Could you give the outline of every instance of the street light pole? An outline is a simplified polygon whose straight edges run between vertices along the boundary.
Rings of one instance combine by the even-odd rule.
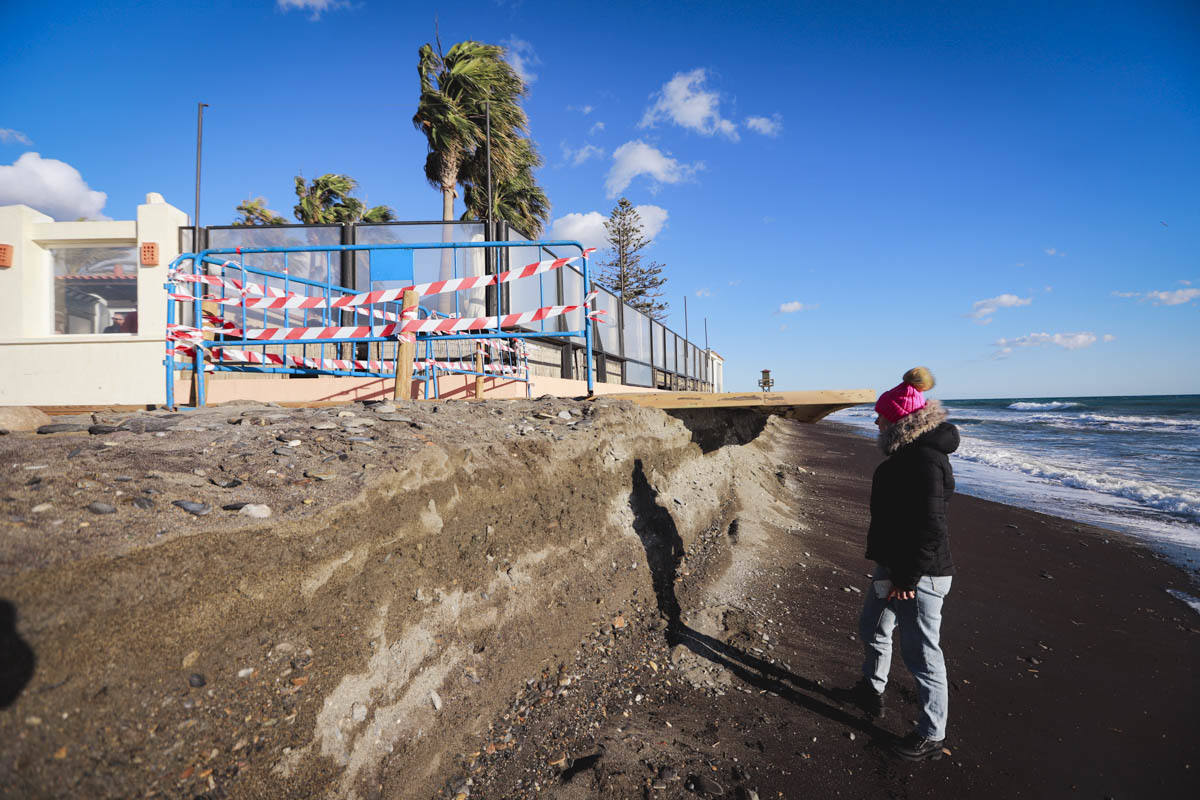
[[[210,104],[198,102],[197,118],[196,161],[195,194],[195,201],[193,223],[193,252],[199,252],[199,230],[201,175],[202,143],[203,111]]]

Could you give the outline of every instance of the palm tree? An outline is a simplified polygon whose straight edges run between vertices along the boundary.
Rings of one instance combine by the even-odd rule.
[[[235,219],[233,223],[236,226],[278,225],[286,224],[286,219],[266,207],[266,200],[262,196],[252,199],[248,199],[237,206],[236,210],[241,216]]]
[[[308,224],[373,222],[384,222],[396,220],[395,212],[388,206],[378,206],[367,209],[364,203],[350,195],[358,186],[356,181],[347,175],[337,174],[325,174],[307,183],[302,176],[295,176],[295,191],[298,201],[293,210],[295,216],[300,222]]]
[[[444,54],[427,43],[419,49],[418,72],[421,92],[412,124],[426,136],[428,149],[424,173],[430,184],[442,192],[443,205],[442,220],[447,223],[454,221],[454,200],[462,172],[475,154],[485,143],[485,110],[490,106],[493,170],[497,176],[511,175],[515,168],[514,143],[527,128],[527,118],[519,102],[528,93],[524,83],[503,57],[503,48],[474,41],[464,41],[454,45]],[[441,278],[452,277],[452,252],[445,250],[442,257]],[[443,225],[443,241],[453,240],[453,226]],[[441,310],[448,312],[452,298],[446,294],[439,305]]]
[[[531,238],[539,238],[550,215],[550,203],[544,190],[537,183],[533,171],[544,163],[530,139],[518,138],[514,146],[513,169],[509,174],[493,175],[492,200],[491,210],[495,219],[504,221],[521,233]],[[486,183],[486,155],[480,148],[468,164],[464,182],[464,201],[467,208],[461,218],[467,220],[488,218]]]

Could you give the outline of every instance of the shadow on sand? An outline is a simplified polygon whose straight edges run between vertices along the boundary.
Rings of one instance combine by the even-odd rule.
[[[671,514],[658,501],[658,492],[648,483],[641,460],[636,460],[632,477],[632,489],[629,500],[634,516],[634,528],[645,549],[659,611],[668,622],[666,634],[668,646],[682,645],[696,655],[727,670],[746,684],[775,694],[800,707],[865,734],[880,742],[893,738],[869,720],[841,708],[846,694],[844,690],[830,689],[687,626],[681,621],[681,608],[674,589],[677,570],[684,552],[683,543]]]
[[[0,599],[0,709],[6,708],[12,705],[33,676],[36,660],[34,653],[27,643],[21,639],[16,629],[16,607],[7,599]]]

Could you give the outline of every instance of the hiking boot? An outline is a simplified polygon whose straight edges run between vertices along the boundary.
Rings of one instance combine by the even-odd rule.
[[[849,690],[849,699],[871,719],[881,719],[884,715],[883,695],[875,691],[869,682],[865,679],[861,679]]]
[[[942,758],[944,740],[932,740],[913,732],[908,735],[894,745],[892,750],[897,756],[910,761],[937,760]]]

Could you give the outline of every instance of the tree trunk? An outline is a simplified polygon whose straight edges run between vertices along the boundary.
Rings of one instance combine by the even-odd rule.
[[[454,218],[454,203],[455,193],[453,180],[448,185],[443,178],[443,220],[442,237],[442,242],[452,242],[454,238],[454,228],[453,224]],[[452,249],[443,249],[441,253],[440,280],[446,280],[454,277],[454,254]],[[438,296],[435,307],[440,312],[446,314],[454,314],[454,293],[445,293]]]

